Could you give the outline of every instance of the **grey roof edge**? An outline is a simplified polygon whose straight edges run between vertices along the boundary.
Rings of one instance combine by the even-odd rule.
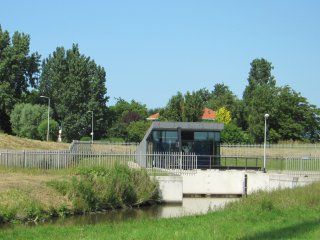
[[[219,131],[223,130],[224,126],[224,124],[223,123],[209,122],[164,122],[156,121],[158,122],[153,122],[150,128],[150,130],[158,129],[169,130],[174,130],[178,128],[180,128],[183,130],[190,130],[209,131]]]

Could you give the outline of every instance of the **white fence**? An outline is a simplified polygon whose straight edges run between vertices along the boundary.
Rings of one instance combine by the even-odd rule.
[[[53,151],[11,150],[0,150],[0,166],[5,167],[10,167],[46,169],[61,169],[81,167],[100,166],[108,167],[117,163],[128,165],[135,168],[146,168],[149,172],[157,174],[194,174],[198,168],[207,169],[211,168],[218,169],[244,169],[257,168],[262,166],[262,158],[257,154],[253,154],[248,149],[258,150],[260,154],[263,145],[221,145],[221,156],[200,156],[190,153],[157,153],[147,154],[134,152],[136,144],[124,144],[118,145],[112,142],[111,146],[114,151],[106,150],[104,148],[110,148],[110,143],[74,142],[71,146],[69,150]],[[300,145],[292,144],[292,150],[288,144],[281,147],[287,147],[288,151],[284,151],[279,145],[271,145],[267,150],[267,170],[274,170],[285,171],[293,175],[304,175],[311,176],[320,175],[320,160],[319,145],[310,144]],[[234,151],[234,154],[225,154],[226,149]],[[278,157],[279,150],[284,156]],[[269,153],[274,150],[275,157]],[[104,151],[99,151],[102,145]],[[220,160],[215,162],[215,157]],[[241,150],[241,154],[237,153]],[[299,154],[294,151],[297,150]]]
[[[164,170],[167,172],[178,175],[185,175],[192,174],[196,173],[197,167],[197,157],[198,156],[193,153],[187,153],[189,154],[181,153],[176,153],[169,152],[165,153],[161,153],[147,154],[146,159],[146,168],[149,169],[158,170],[163,171]]]
[[[319,156],[317,157],[304,157],[300,158],[294,157],[286,158],[286,172],[291,175],[296,176],[306,176],[310,177],[315,176],[320,176],[320,158]]]
[[[126,164],[130,167],[135,168],[141,168],[141,165],[145,167],[150,173],[159,174],[191,174],[195,172],[197,168],[197,156],[194,154],[170,153],[138,154],[122,154],[99,152],[94,152],[90,151],[86,152],[74,152],[66,150],[60,151],[32,151],[0,150],[0,164],[2,167],[19,168],[53,169],[68,169],[80,167],[92,167],[96,166],[109,167],[118,164]],[[147,161],[142,165],[140,160]]]

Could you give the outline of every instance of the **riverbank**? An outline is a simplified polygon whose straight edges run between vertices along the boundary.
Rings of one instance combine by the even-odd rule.
[[[269,192],[260,192],[231,203],[222,210],[199,216],[192,216],[180,218],[151,220],[140,220],[114,224],[83,225],[65,226],[42,226],[29,228],[25,227],[20,227],[12,229],[4,230],[0,232],[0,239],[52,239],[56,240],[61,239],[291,239],[295,238],[302,239],[319,239],[320,235],[320,183],[315,183],[310,185],[293,189],[286,189]]]
[[[50,171],[31,169],[0,169],[0,223],[13,222],[17,221],[22,222],[31,221],[35,222],[44,221],[49,218],[76,214],[80,214],[107,209],[138,206],[158,199],[156,181],[151,180],[145,171],[131,169],[124,165],[117,164],[113,167],[109,168],[95,168],[59,170],[50,170]]]

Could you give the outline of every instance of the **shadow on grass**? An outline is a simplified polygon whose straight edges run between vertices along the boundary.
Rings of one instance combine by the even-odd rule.
[[[240,239],[252,240],[261,239],[288,239],[299,237],[303,237],[304,234],[311,231],[312,230],[318,228],[320,228],[320,219],[315,220],[303,222],[303,223],[296,224],[286,227],[274,230],[265,231],[260,233],[258,233],[241,238]]]

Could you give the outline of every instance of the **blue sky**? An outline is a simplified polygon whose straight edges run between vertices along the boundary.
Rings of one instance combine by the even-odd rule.
[[[0,23],[3,30],[8,30],[12,36],[14,31],[23,32],[31,36],[31,51],[38,51],[44,59],[60,45],[69,50],[73,43],[78,43],[81,53],[91,57],[99,65],[103,66],[107,73],[107,94],[110,98],[108,105],[113,105],[117,96],[129,101],[133,99],[147,105],[147,108],[164,107],[170,98],[178,92],[194,91],[203,88],[211,90],[216,83],[225,83],[240,99],[246,85],[252,59],[264,57],[274,65],[273,74],[277,81],[277,86],[289,85],[308,99],[310,103],[320,106],[319,88],[320,82],[320,1],[303,0],[201,1],[175,0],[149,1],[104,1],[95,0],[85,1],[65,0],[45,1],[35,0],[21,1],[2,1],[0,12]]]

